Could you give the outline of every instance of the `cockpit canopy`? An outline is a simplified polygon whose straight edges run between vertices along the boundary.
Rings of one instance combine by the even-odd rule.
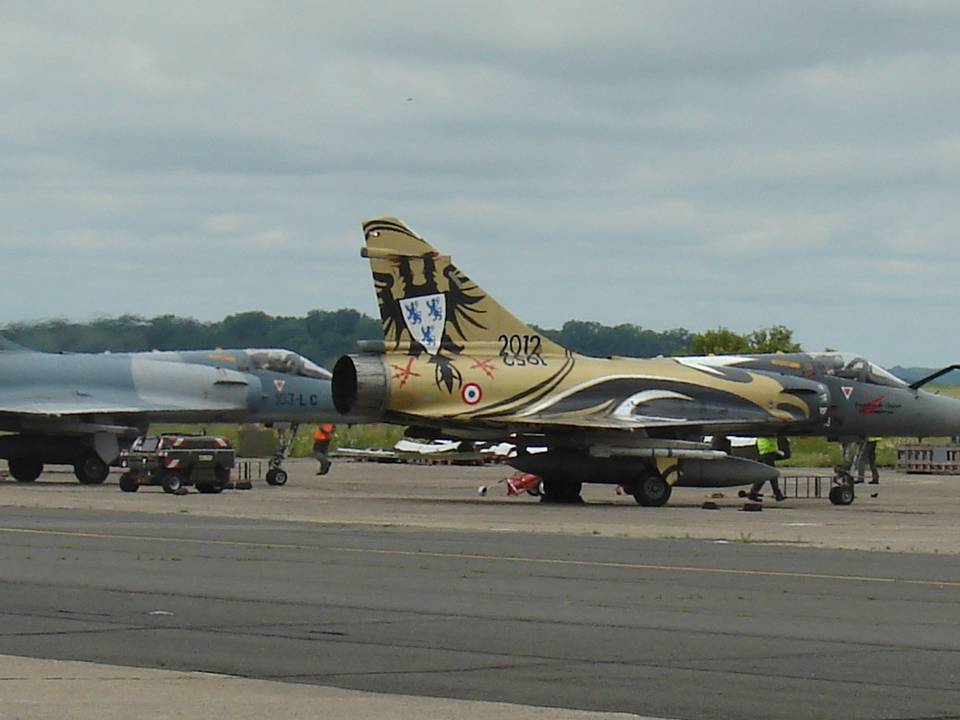
[[[308,359],[292,351],[281,349],[246,349],[242,352],[246,354],[253,369],[262,370],[291,375],[296,375],[318,379],[329,379],[333,376],[329,371],[317,365]]]
[[[906,383],[883,368],[859,356],[849,353],[838,352],[834,353],[810,353],[814,361],[821,364],[825,373],[831,375],[856,381],[892,387],[908,387]]]

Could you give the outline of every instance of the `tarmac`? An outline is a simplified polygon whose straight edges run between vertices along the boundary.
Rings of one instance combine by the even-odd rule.
[[[669,718],[907,718],[960,716],[960,534],[960,478],[884,474],[881,486],[857,486],[861,496],[851,507],[833,507],[825,498],[766,502],[763,512],[744,512],[736,493],[677,488],[667,508],[642,508],[609,487],[587,485],[584,506],[547,506],[530,497],[506,498],[501,467],[409,466],[338,462],[328,476],[316,477],[313,461],[291,461],[287,486],[169,497],[156,487],[122,494],[113,477],[102,487],[80,487],[70,474],[48,473],[31,486],[0,480],[0,701],[0,718],[204,717],[589,718],[642,717]],[[715,511],[700,508],[706,498],[719,505]]]
[[[710,490],[676,487],[667,506],[659,508],[640,508],[630,495],[617,495],[614,486],[588,484],[583,487],[584,506],[542,506],[535,497],[508,498],[502,480],[513,471],[504,466],[438,466],[337,462],[329,476],[315,476],[316,462],[295,459],[288,462],[291,481],[280,489],[256,482],[252,497],[246,492],[227,492],[212,499],[196,494],[172,499],[155,486],[131,494],[117,492],[115,472],[105,488],[80,486],[69,471],[48,473],[33,486],[0,479],[0,507],[85,509],[172,513],[198,513],[206,516],[433,529],[503,531],[659,539],[720,539],[741,543],[780,543],[799,546],[900,552],[960,554],[960,533],[956,531],[960,510],[960,477],[900,474],[884,470],[881,485],[857,485],[857,500],[849,507],[834,506],[826,499],[827,483],[823,488],[824,498],[790,499],[778,504],[768,496],[762,512],[745,512],[735,489]],[[823,475],[824,469],[784,469],[782,473],[797,476]],[[705,500],[716,504],[717,510],[702,510]]]

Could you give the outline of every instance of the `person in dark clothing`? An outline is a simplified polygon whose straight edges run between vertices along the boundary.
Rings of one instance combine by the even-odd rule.
[[[860,483],[864,482],[865,470],[869,467],[872,477],[870,484],[879,484],[879,474],[876,462],[876,450],[880,437],[872,436],[866,438],[863,452],[860,461],[858,471],[858,478]]]

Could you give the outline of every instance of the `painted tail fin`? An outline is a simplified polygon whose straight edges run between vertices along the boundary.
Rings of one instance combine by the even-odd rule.
[[[534,330],[514,316],[457,268],[448,256],[442,255],[402,222],[394,218],[385,217],[367,221],[363,225],[366,246],[361,255],[369,258],[383,325],[385,343],[387,351],[417,354],[424,351],[435,356],[443,350],[459,354],[564,355],[564,349]]]

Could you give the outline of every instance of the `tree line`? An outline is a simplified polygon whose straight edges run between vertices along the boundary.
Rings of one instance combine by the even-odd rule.
[[[1,330],[5,337],[29,348],[51,352],[133,352],[155,350],[188,350],[214,348],[278,347],[293,350],[328,368],[341,354],[354,351],[358,340],[383,338],[380,321],[350,308],[334,311],[311,310],[304,316],[273,316],[258,311],[235,314],[218,321],[202,321],[170,315],[147,318],[131,315],[98,319],[85,323],[59,319],[9,324]],[[723,327],[697,334],[681,328],[658,331],[627,323],[609,326],[593,321],[569,320],[559,329],[536,328],[541,333],[567,348],[591,356],[651,357],[690,354],[798,351],[801,347],[792,341],[792,330],[780,325],[740,334]]]

